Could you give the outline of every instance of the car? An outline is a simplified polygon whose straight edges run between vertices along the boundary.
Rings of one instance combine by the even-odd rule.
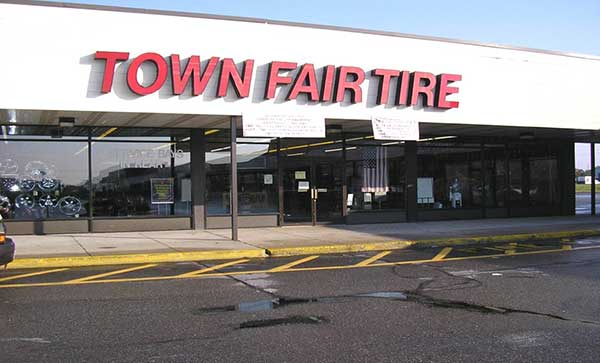
[[[13,262],[15,251],[15,245],[12,239],[8,238],[6,235],[6,228],[2,218],[1,212],[0,214],[0,266],[4,265],[5,269],[9,262]]]

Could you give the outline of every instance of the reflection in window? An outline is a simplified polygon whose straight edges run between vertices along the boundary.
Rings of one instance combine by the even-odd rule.
[[[207,215],[226,215],[230,213],[230,180],[229,176],[230,172],[230,146],[225,143],[207,143],[205,156],[206,168],[206,203]]]
[[[405,207],[405,164],[403,147],[397,145],[387,146],[347,145],[346,150],[346,173],[348,190],[347,205],[349,212],[389,209],[401,209]]]
[[[277,194],[277,167],[276,142],[266,143],[237,143],[239,215],[277,213],[278,203]],[[206,162],[207,215],[230,215],[230,145],[223,143],[207,143]]]
[[[446,209],[455,209],[480,207],[482,200],[481,165],[481,156],[479,146],[469,147],[458,145],[429,143],[418,145],[418,158],[417,203],[420,208]]]
[[[277,147],[275,141],[271,144],[237,144],[238,171],[239,215],[254,214],[258,214],[277,213],[278,209],[277,176],[277,157],[276,153]]]
[[[94,216],[105,217],[189,215],[191,202],[191,189],[189,181],[189,147],[187,143],[177,143],[165,142],[161,143],[139,142],[135,143],[121,142],[97,142],[92,143],[92,167],[94,199]]]
[[[88,163],[87,142],[16,141],[5,141],[0,144],[0,202],[9,212],[4,216],[8,219],[53,219],[76,218],[88,216],[89,207],[88,170]]]
[[[557,157],[558,151],[550,145],[535,145],[517,145],[511,147],[509,164],[510,168],[510,194],[511,207],[557,206],[560,204]]]
[[[505,146],[501,144],[499,145],[486,145],[484,150],[485,176],[486,207],[505,207],[505,199],[507,175],[505,152]]]

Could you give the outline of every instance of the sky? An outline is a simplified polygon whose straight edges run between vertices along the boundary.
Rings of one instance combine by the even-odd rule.
[[[425,0],[421,1],[391,0],[306,0],[300,1],[256,0],[145,0],[94,0],[90,1],[80,0],[71,2],[105,5],[194,12],[211,14],[240,16],[370,29],[482,42],[600,56],[600,0],[504,0],[500,1],[464,0]],[[576,145],[576,168],[589,168],[589,145]],[[596,159],[600,165],[600,146],[596,151]]]

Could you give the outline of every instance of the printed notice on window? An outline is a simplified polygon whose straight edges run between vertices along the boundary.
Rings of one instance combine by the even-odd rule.
[[[151,204],[174,204],[174,197],[173,178],[151,178]]]
[[[263,114],[245,114],[243,116],[243,137],[280,137],[303,138],[324,138],[326,134],[325,131],[325,122],[323,117],[307,115],[271,114],[267,115]]]
[[[419,140],[419,125],[418,121],[395,118],[383,117],[372,117],[372,125],[374,138],[377,140],[413,141]]]

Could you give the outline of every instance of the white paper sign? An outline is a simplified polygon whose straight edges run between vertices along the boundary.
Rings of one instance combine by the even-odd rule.
[[[271,174],[264,174],[264,184],[273,184],[273,175]]]
[[[301,181],[299,182],[298,183],[298,191],[308,191],[310,187],[310,185],[308,181]]]
[[[384,117],[372,117],[372,125],[374,138],[377,140],[402,140],[415,141],[419,140],[419,125],[418,121]]]
[[[281,137],[304,138],[324,138],[326,135],[324,117],[320,116],[306,115],[270,114],[244,114],[243,115],[243,137]]]
[[[299,180],[306,179],[306,171],[295,171],[294,175],[296,180]]]
[[[423,177],[421,178],[417,178],[417,203],[422,204],[429,204],[434,203],[433,186],[433,178],[429,177]]]

